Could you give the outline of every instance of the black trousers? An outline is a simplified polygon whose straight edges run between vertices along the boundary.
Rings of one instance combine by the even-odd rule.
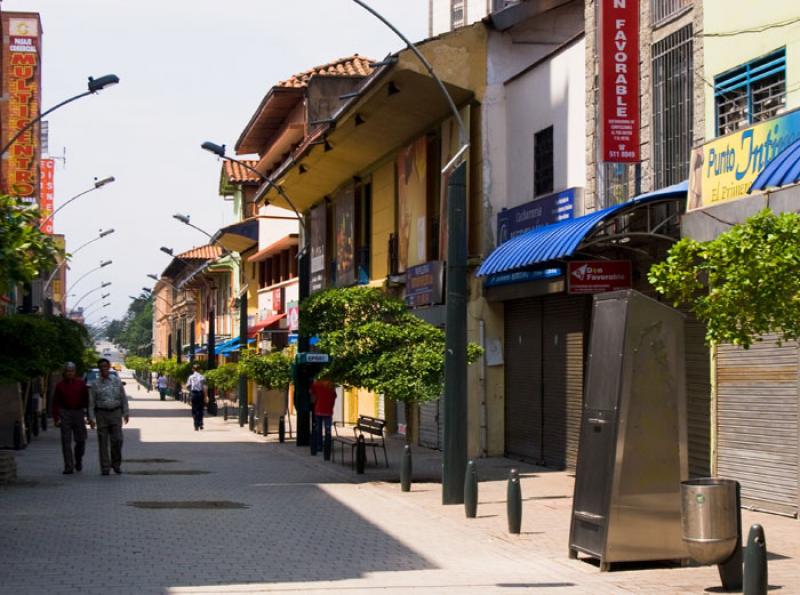
[[[195,430],[203,427],[204,404],[204,400],[202,391],[191,391],[191,408]]]

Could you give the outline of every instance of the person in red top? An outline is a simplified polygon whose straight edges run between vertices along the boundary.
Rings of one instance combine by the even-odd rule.
[[[333,410],[335,401],[337,396],[334,385],[330,380],[322,379],[317,379],[311,385],[310,390],[314,416],[313,433],[312,438],[314,442],[313,454],[324,448],[324,456],[325,460],[330,460],[331,442],[331,433]],[[323,426],[325,430],[325,438],[323,443]]]
[[[74,470],[81,471],[87,437],[86,420],[86,415],[88,404],[88,390],[84,381],[76,376],[76,368],[74,363],[68,361],[64,367],[63,379],[55,386],[52,408],[52,414],[55,426],[61,429],[62,450],[64,462],[63,474],[72,474]],[[73,438],[75,443],[74,450],[74,457],[72,446]]]

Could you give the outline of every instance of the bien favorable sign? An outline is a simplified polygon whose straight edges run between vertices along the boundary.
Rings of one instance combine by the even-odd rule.
[[[568,294],[590,294],[631,288],[631,261],[572,261],[568,263],[567,274]]]

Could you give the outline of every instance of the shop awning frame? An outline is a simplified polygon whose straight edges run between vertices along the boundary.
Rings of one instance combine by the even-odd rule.
[[[658,233],[659,229],[678,214],[656,223],[643,231],[635,231],[621,229],[612,234],[606,234],[588,242],[584,242],[589,236],[607,230],[615,222],[611,220],[642,205],[685,199],[688,188],[687,181],[652,192],[643,194],[628,201],[573,219],[534,229],[509,240],[498,247],[485,259],[476,274],[477,278],[564,260],[574,255],[581,249],[595,244],[639,236],[675,241],[673,237]]]

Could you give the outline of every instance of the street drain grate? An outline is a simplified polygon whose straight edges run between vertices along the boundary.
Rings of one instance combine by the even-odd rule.
[[[202,475],[209,474],[209,471],[199,470],[181,470],[159,469],[148,469],[146,470],[136,470],[130,471],[126,470],[124,474],[131,475],[182,475],[186,476],[197,475]]]
[[[124,459],[123,463],[124,462],[129,463],[154,463],[152,464],[161,463],[173,463],[180,462],[179,460],[163,458],[141,458],[137,459],[133,458],[131,459]]]
[[[246,509],[251,506],[243,503],[230,501],[204,501],[134,501],[126,503],[129,506],[144,509],[181,509],[204,510],[241,509]]]

